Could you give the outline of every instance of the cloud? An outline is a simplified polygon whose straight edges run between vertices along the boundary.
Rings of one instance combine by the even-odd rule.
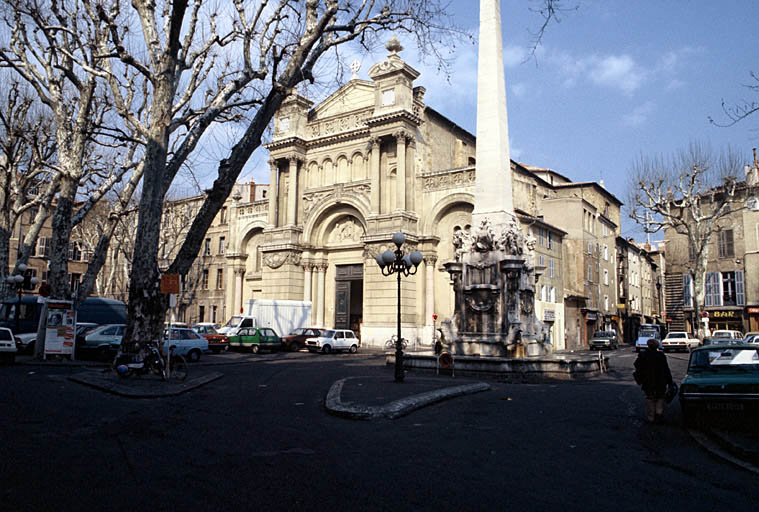
[[[590,59],[589,72],[589,76],[592,81],[598,85],[611,87],[619,89],[628,94],[639,88],[644,79],[645,73],[635,62],[633,58],[628,55],[621,55],[619,56],[612,55],[601,58],[595,57]]]
[[[508,45],[503,48],[503,54],[504,66],[508,68],[517,66],[521,64],[525,61],[527,57],[527,53],[524,47],[512,45]]]
[[[642,105],[638,106],[622,118],[622,121],[625,126],[634,127],[639,126],[645,122],[654,110],[655,106],[654,102],[648,101]]]

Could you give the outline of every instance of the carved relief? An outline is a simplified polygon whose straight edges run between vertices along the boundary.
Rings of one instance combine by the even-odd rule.
[[[473,169],[453,171],[447,173],[424,177],[424,190],[429,191],[442,190],[469,186],[473,186],[475,182],[475,175]]]
[[[264,262],[269,268],[276,269],[287,263],[298,266],[301,260],[301,253],[287,251],[285,252],[279,252],[268,254],[264,257]]]
[[[329,243],[334,244],[342,244],[357,243],[361,241],[361,237],[365,234],[362,226],[354,218],[350,217],[342,221],[339,221],[335,226],[329,238]]]

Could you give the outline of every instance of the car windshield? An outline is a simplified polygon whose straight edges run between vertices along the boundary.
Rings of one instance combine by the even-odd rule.
[[[719,338],[728,338],[732,337],[730,333],[726,331],[715,331],[712,337]]]
[[[700,350],[693,353],[689,365],[689,369],[707,369],[715,371],[746,370],[759,371],[759,349],[752,347],[736,347],[715,350]]]
[[[288,335],[300,335],[305,333],[305,329],[303,328],[298,328],[294,330]]]
[[[611,333],[603,331],[596,331],[593,336],[593,337],[600,338],[606,338],[611,337]]]
[[[242,319],[242,317],[240,316],[234,316],[230,318],[230,319],[225,325],[224,327],[237,327]]]
[[[674,333],[669,333],[667,337],[670,338],[685,338],[687,337],[686,333],[682,332],[672,332]]]
[[[336,331],[334,330],[327,330],[323,332],[323,337],[328,338],[334,338],[336,333]]]
[[[639,337],[658,338],[659,334],[655,329],[640,329],[639,332]]]

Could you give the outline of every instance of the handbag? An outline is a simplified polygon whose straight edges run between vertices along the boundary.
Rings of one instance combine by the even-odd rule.
[[[674,382],[670,385],[669,385],[666,391],[665,395],[665,399],[666,403],[671,403],[674,399],[678,392],[678,385]]]

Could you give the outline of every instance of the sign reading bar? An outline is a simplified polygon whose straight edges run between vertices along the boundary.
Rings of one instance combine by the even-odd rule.
[[[714,318],[727,319],[732,319],[741,318],[737,311],[731,310],[726,311],[713,311],[709,313],[710,317]]]
[[[161,274],[160,292],[163,294],[178,294],[180,290],[179,289],[179,274]]]

